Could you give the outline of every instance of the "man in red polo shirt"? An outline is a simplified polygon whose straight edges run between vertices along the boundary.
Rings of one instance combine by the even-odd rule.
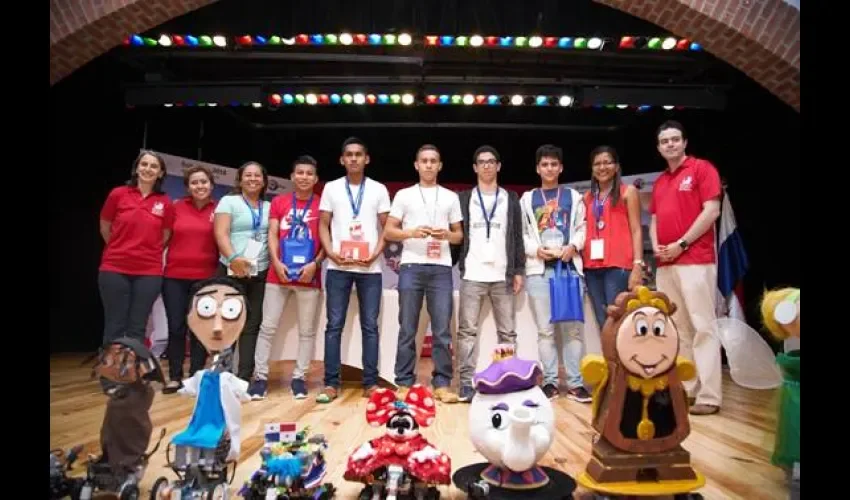
[[[658,291],[665,293],[678,307],[673,316],[680,331],[680,353],[695,362],[698,378],[684,383],[692,404],[690,414],[705,415],[718,412],[721,404],[721,343],[711,332],[715,314],[715,299],[717,276],[714,224],[720,213],[721,182],[716,168],[708,161],[686,155],[687,139],[683,125],[674,121],[667,121],[659,127],[657,135],[659,152],[669,166],[655,181],[649,209],[651,216],[650,235],[657,264],[656,284]]]

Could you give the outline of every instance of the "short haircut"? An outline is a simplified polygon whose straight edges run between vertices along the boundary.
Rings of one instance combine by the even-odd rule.
[[[480,154],[489,152],[489,153],[493,154],[497,162],[500,162],[500,156],[498,152],[494,147],[487,145],[483,145],[476,149],[473,155],[473,163],[476,163]]]
[[[200,172],[205,174],[209,181],[211,185],[214,185],[214,178],[212,173],[208,167],[200,165],[196,165],[185,169],[183,178],[184,180],[184,184],[187,188],[189,187],[190,177],[196,173]]]
[[[563,151],[560,147],[549,144],[546,144],[541,146],[537,149],[535,157],[536,159],[536,164],[539,164],[542,158],[546,157],[553,158],[557,159],[560,163],[563,163]]]
[[[656,138],[664,131],[670,129],[675,129],[680,131],[682,136],[683,141],[687,139],[687,135],[685,129],[682,124],[677,121],[673,120],[668,120],[661,124],[658,128],[656,132]]]
[[[418,149],[416,153],[416,158],[418,159],[419,154],[425,151],[433,151],[437,153],[438,157],[442,158],[439,150],[435,145],[431,144],[425,144],[418,148]]]
[[[299,165],[311,165],[316,173],[318,169],[317,165],[317,161],[312,156],[308,155],[301,155],[293,162],[291,167],[291,171],[294,172],[296,167]]]
[[[360,138],[352,136],[348,138],[343,142],[342,147],[343,154],[347,146],[352,145],[360,145],[363,149],[365,154],[368,154],[368,148],[364,142]]]

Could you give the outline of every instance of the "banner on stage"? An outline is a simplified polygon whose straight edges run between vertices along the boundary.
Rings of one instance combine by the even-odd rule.
[[[236,168],[229,167],[165,153],[158,151],[154,151],[165,160],[166,178],[162,186],[171,199],[177,199],[186,195],[186,189],[183,183],[183,175],[186,170],[195,166],[202,166],[207,168],[212,172],[215,185],[213,198],[217,200],[230,192],[236,182]],[[293,190],[292,180],[274,176],[269,176],[266,194],[266,199],[270,200],[277,195],[288,193]]]

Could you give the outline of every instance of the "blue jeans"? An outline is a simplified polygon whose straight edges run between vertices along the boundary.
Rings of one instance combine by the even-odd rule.
[[[403,386],[412,386],[416,380],[415,368],[417,357],[416,339],[422,305],[424,297],[431,323],[432,343],[432,359],[434,366],[432,374],[432,384],[434,388],[448,387],[451,383],[453,371],[450,349],[451,335],[449,328],[453,310],[453,293],[452,270],[449,266],[425,264],[403,264],[400,269],[398,285],[399,305],[399,330],[395,371],[395,384]]]
[[[615,268],[588,269],[585,270],[585,276],[587,289],[593,308],[595,317],[601,331],[607,317],[607,306],[614,304],[616,297],[622,292],[628,290],[628,280],[630,275],[630,271],[620,268]]]
[[[341,384],[340,380],[341,358],[341,338],[346,319],[352,287],[355,286],[358,300],[362,341],[363,386],[367,388],[376,385],[378,381],[379,342],[378,319],[382,297],[382,274],[350,272],[331,269],[327,271],[325,280],[326,310],[327,319],[324,349],[324,386],[338,388]]]
[[[571,321],[554,324],[550,322],[551,314],[550,291],[549,279],[554,275],[554,268],[547,266],[544,275],[532,275],[527,277],[526,286],[529,301],[538,332],[538,346],[539,358],[543,368],[543,385],[554,385],[558,388],[558,354],[555,333],[558,329],[563,338],[562,354],[563,362],[565,367],[567,387],[573,389],[584,386],[580,371],[580,364],[584,348],[583,341],[583,323],[578,321]]]

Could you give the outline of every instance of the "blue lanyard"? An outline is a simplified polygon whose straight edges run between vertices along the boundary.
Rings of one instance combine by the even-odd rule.
[[[363,177],[360,185],[356,202],[355,201],[352,195],[348,178],[346,176],[345,184],[347,193],[349,198],[353,213],[353,218],[356,219],[359,215],[361,209],[366,181],[366,177]]]
[[[291,235],[304,224],[303,220],[312,203],[314,193],[312,193],[307,201],[305,206],[300,215],[298,215],[296,194],[293,191],[292,198],[292,214],[289,233]]]
[[[484,205],[484,203],[480,188],[476,187],[476,189],[478,196],[479,202],[485,222],[486,226],[487,236],[488,241],[489,241],[491,229],[491,222],[495,214],[496,209],[498,204],[499,193],[499,189],[497,185],[494,203],[490,212],[489,217]]]
[[[258,212],[256,215],[253,208],[251,205],[243,195],[243,200],[248,207],[252,217],[252,228],[255,232],[259,230],[262,221],[263,205],[263,200],[261,199],[258,200]]]
[[[603,214],[605,202],[606,202],[612,191],[610,190],[600,202],[599,198],[599,194],[597,191],[594,201],[594,213],[597,225],[597,229],[600,229],[599,224],[601,220]]]

